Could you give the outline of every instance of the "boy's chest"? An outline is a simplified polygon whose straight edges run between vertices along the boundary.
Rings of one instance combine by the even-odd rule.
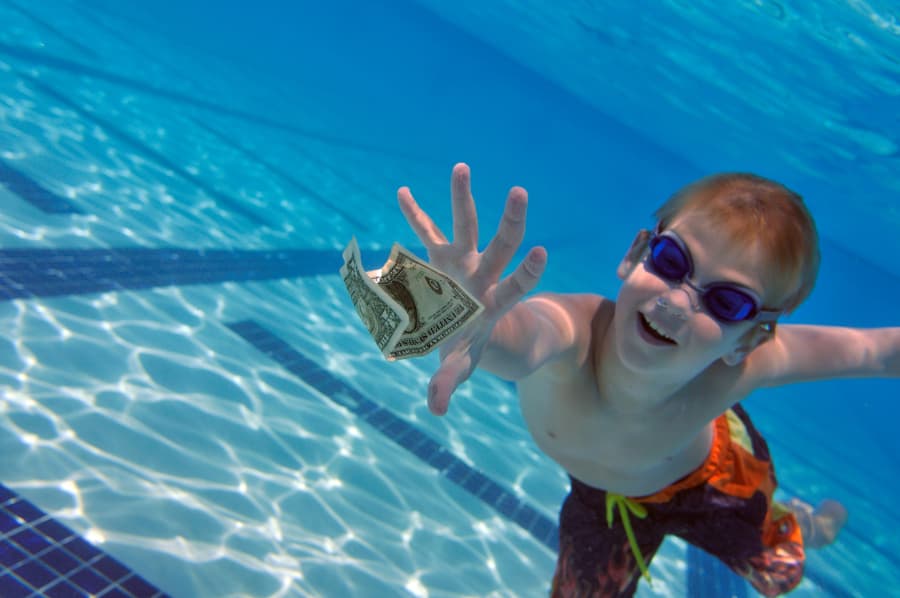
[[[537,375],[524,380],[519,385],[520,403],[524,418],[535,441],[542,450],[578,479],[588,484],[633,496],[652,493],[698,467],[706,457],[711,443],[711,429],[704,420],[697,420],[685,409],[680,409],[676,402],[651,415],[628,416],[613,409],[599,397],[591,376],[558,377]]]

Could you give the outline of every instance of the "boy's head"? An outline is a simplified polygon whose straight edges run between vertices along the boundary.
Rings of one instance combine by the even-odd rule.
[[[732,240],[738,250],[760,249],[767,264],[766,296],[764,300],[768,305],[790,313],[810,294],[817,276],[819,263],[818,237],[814,221],[799,195],[780,184],[757,175],[741,173],[726,173],[706,177],[683,188],[670,197],[655,213],[661,230],[665,230],[676,219],[687,215],[700,217],[713,229]]]

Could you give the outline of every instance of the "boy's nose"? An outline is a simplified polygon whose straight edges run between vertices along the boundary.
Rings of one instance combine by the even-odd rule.
[[[680,314],[685,320],[689,312],[698,310],[699,306],[691,290],[688,289],[686,285],[682,284],[672,288],[657,300],[661,307],[667,308],[671,311]]]
[[[682,330],[687,323],[689,306],[686,310],[684,298],[679,299],[680,306],[673,303],[666,295],[659,296],[648,316],[655,324],[662,327],[664,332],[676,340],[680,335]]]

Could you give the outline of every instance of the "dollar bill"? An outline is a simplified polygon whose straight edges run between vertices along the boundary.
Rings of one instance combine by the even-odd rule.
[[[344,263],[340,272],[357,313],[386,358],[392,360],[416,357],[427,354],[470,322],[484,310],[483,306],[450,277],[421,260],[397,243],[393,245],[389,258],[382,268],[367,272],[362,267],[358,245],[354,237],[343,252]]]

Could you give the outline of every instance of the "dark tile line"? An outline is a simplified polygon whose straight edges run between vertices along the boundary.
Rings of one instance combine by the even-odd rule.
[[[206,110],[210,112],[235,118],[266,128],[319,141],[335,146],[388,156],[392,156],[417,163],[424,161],[425,157],[420,154],[411,154],[390,148],[374,146],[349,140],[311,129],[278,121],[248,112],[228,108],[214,102],[196,98],[184,93],[164,89],[147,83],[43,52],[20,46],[12,45],[0,42],[0,53],[14,59],[81,76],[88,76],[130,89],[130,90]]]
[[[0,301],[23,298],[46,297],[141,289],[165,286],[238,282],[336,274],[342,262],[341,251],[332,250],[296,249],[274,250],[214,250],[171,248],[163,249],[120,248],[112,249],[0,249]]]
[[[55,26],[15,3],[10,0],[4,0],[4,3],[13,10],[21,14],[36,24],[54,35],[76,50],[89,57],[96,60],[101,60],[100,56],[90,48],[63,32]]]
[[[36,596],[61,597],[78,597],[89,596],[147,598],[167,598],[166,594],[122,563],[96,547],[69,528],[57,521],[4,485],[0,484],[0,596],[11,598]]]
[[[26,174],[14,168],[0,159],[0,184],[4,185],[13,193],[42,211],[49,214],[78,214],[83,212],[68,201],[43,187]]]
[[[221,207],[225,207],[229,210],[260,226],[272,226],[268,220],[250,209],[243,202],[230,197],[208,185],[203,179],[190,173],[180,165],[160,152],[147,145],[94,112],[86,109],[62,93],[31,75],[19,72],[18,75],[28,80],[30,84],[46,95],[53,98],[74,111],[83,118],[96,123],[121,142],[135,149],[144,156],[149,158],[183,179],[193,184],[219,203]]]
[[[228,327],[256,348],[334,402],[350,410],[389,439],[441,473],[445,477],[488,505],[533,536],[539,542],[555,552],[558,550],[558,528],[554,521],[481,472],[465,463],[427,434],[318,365],[315,361],[297,351],[279,337],[252,320],[229,323]]]
[[[195,126],[206,131],[223,143],[253,161],[261,165],[319,203],[326,210],[339,214],[358,229],[365,231],[371,230],[369,223],[359,219],[348,211],[338,206],[298,179],[280,167],[266,160],[257,154],[246,148],[239,142],[207,124],[191,117],[191,119]]]

